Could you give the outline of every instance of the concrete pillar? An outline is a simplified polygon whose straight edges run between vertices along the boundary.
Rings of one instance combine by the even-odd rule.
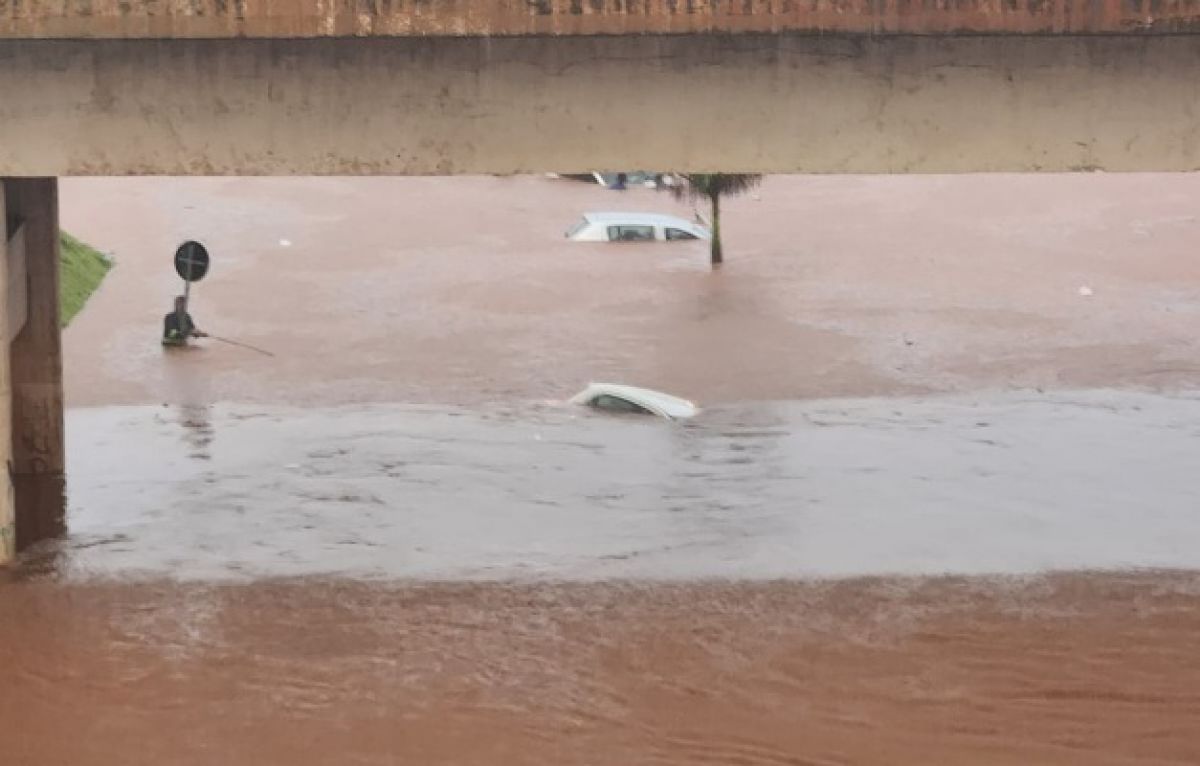
[[[6,304],[0,307],[0,326],[4,331],[0,335],[0,385],[0,466],[5,467],[0,472],[0,567],[9,562],[15,553],[16,546],[15,506],[13,485],[10,471],[6,468],[11,465],[12,442],[9,356],[7,352],[8,326],[8,289],[7,244],[10,234],[8,230],[7,216],[3,214],[0,218],[0,300]],[[0,179],[0,214],[6,211],[5,183]]]
[[[9,366],[11,393],[11,473],[15,500],[16,550],[63,531],[65,516],[64,476],[65,464],[61,337],[59,313],[59,267],[60,261],[57,183],[55,178],[10,178],[5,180],[8,226],[22,228],[25,259],[27,317],[24,326],[10,345]]]

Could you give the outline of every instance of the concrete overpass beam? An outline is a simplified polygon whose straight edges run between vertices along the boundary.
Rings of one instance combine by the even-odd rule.
[[[8,230],[21,229],[24,244],[26,289],[26,320],[11,342],[7,363],[11,390],[11,437],[5,447],[11,450],[11,479],[15,503],[16,551],[32,543],[60,533],[64,529],[65,507],[64,485],[65,457],[61,335],[59,321],[59,269],[60,263],[57,178],[5,178]]]
[[[0,40],[0,174],[28,176],[107,175],[451,175],[636,168],[699,172],[902,173],[1119,171],[1198,171],[1200,163],[1200,36],[850,37],[790,35],[626,36],[599,38],[228,40]]]

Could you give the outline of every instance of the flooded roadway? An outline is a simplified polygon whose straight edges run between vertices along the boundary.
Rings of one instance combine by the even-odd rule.
[[[1200,176],[1064,177],[769,179],[761,195],[728,205],[727,267],[710,275],[701,248],[572,247],[560,233],[583,210],[620,207],[680,210],[664,197],[528,179],[112,179],[63,182],[64,225],[116,255],[119,266],[67,335],[69,536],[32,551],[0,587],[0,729],[5,763],[28,764],[741,764],[1191,764],[1199,762],[1200,483],[1194,479],[1200,444],[1200,272],[1195,257]],[[275,359],[215,343],[183,354],[163,354],[154,337],[176,285],[167,260],[176,243],[201,231],[215,258],[194,309],[201,327],[276,351]],[[596,416],[558,403],[593,378],[658,386],[699,400],[706,410],[689,424]]]
[[[74,179],[63,183],[63,225],[114,254],[119,264],[65,338],[67,396],[70,407],[225,401],[314,406],[367,402],[466,405],[563,398],[593,380],[623,381],[681,394],[705,404],[1012,389],[1119,388],[1193,389],[1200,377],[1200,264],[1196,261],[1200,175],[1086,175],[1062,176],[771,178],[754,197],[733,198],[725,208],[726,267],[710,274],[704,243],[623,246],[566,242],[562,233],[586,211],[618,208],[692,215],[689,208],[653,191],[608,192],[595,186],[535,178],[386,179]],[[152,338],[180,285],[169,260],[180,240],[202,238],[214,258],[211,273],[197,288],[192,312],[202,328],[274,351],[274,359],[216,343],[186,356],[165,357]]]
[[[0,590],[0,659],[5,667],[0,713],[6,763],[159,766],[434,763],[439,764],[903,764],[1194,764],[1200,760],[1195,724],[1200,712],[1195,636],[1200,629],[1200,578],[1193,573],[1059,575],[1034,578],[789,582],[594,583],[366,582],[354,579],[261,580],[251,585],[157,581],[30,582]]]
[[[385,405],[311,410],[249,406],[104,408],[71,412],[71,536],[40,553],[53,570],[72,579],[161,574],[180,581],[333,575],[362,579],[509,580],[654,580],[819,578],[876,575],[1033,573],[1053,569],[1200,568],[1200,483],[1193,479],[1200,447],[1200,397],[1110,392],[872,399],[721,406],[687,422],[600,415],[567,404],[458,409]]]

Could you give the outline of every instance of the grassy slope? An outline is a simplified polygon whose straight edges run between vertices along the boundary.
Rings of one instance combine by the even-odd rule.
[[[61,235],[60,307],[60,324],[65,327],[83,307],[87,300],[98,287],[112,266],[111,262],[99,252],[63,231]]]

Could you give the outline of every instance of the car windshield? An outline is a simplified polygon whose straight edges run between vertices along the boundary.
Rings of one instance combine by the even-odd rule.
[[[607,394],[601,394],[591,401],[591,405],[596,408],[608,411],[643,415],[652,415],[653,413],[641,406],[628,400]]]
[[[589,225],[589,220],[585,217],[580,219],[577,223],[568,230],[566,234],[567,237],[573,237],[579,233]]]

